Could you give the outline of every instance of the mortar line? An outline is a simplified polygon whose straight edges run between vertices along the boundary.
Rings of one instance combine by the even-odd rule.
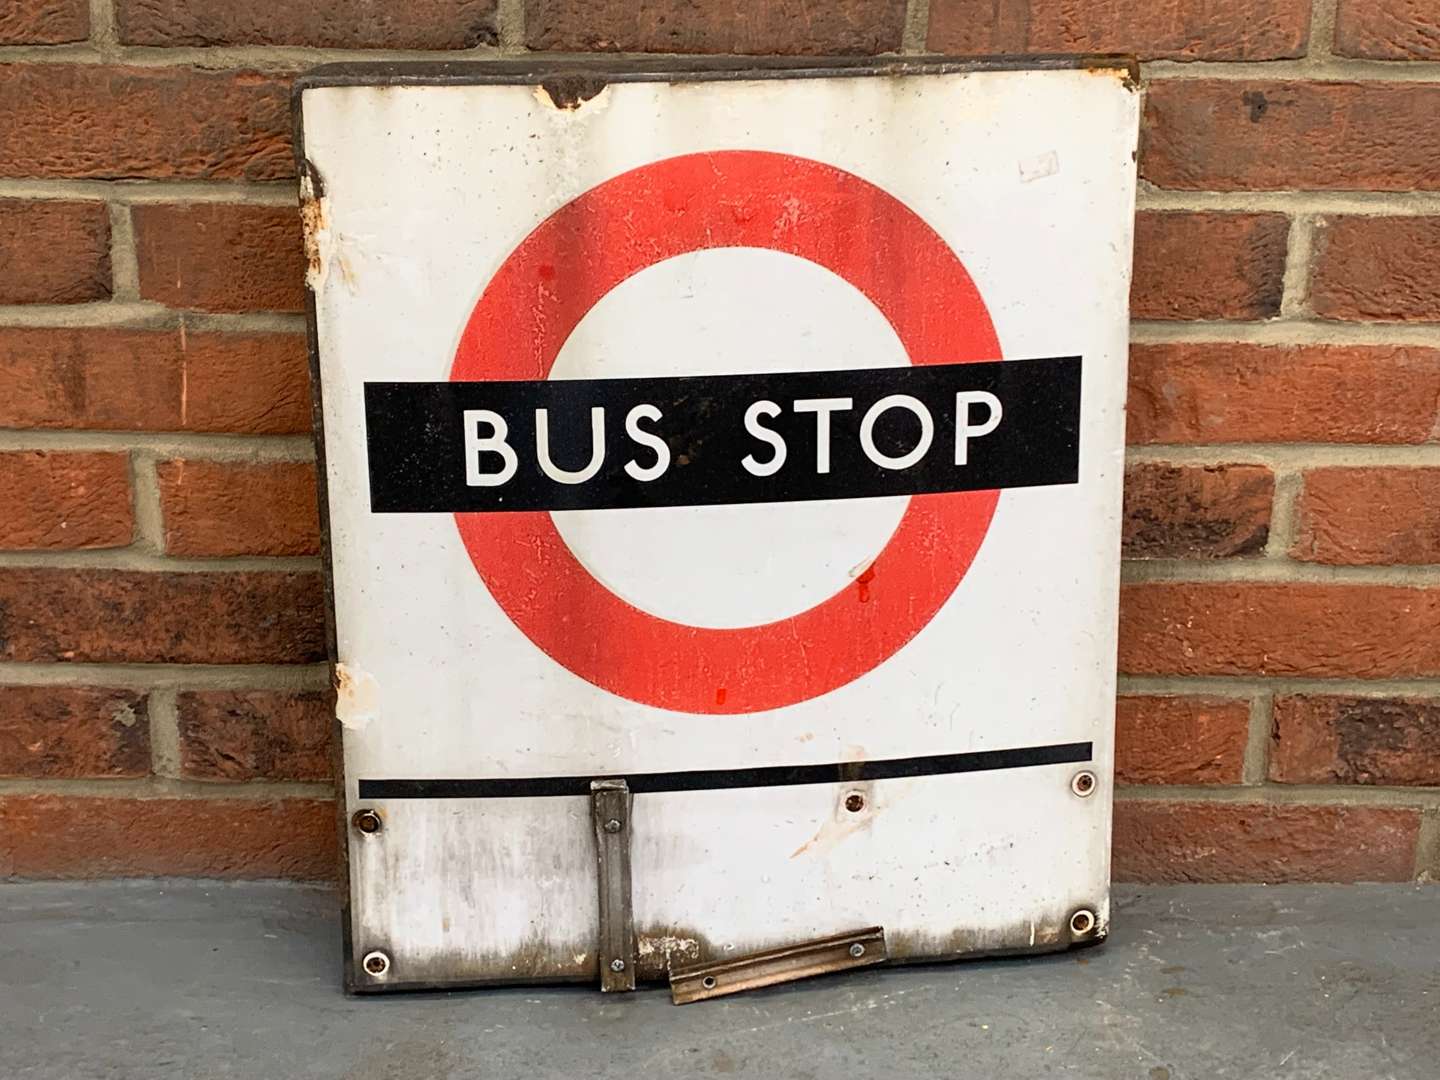
[[[1252,786],[1238,785],[1135,785],[1116,788],[1116,802],[1132,801],[1202,802],[1280,806],[1284,805],[1401,807],[1425,810],[1440,808],[1440,787],[1414,787],[1351,785],[1287,785],[1266,783]]]
[[[115,64],[152,68],[187,67],[219,71],[253,71],[291,74],[319,64],[336,62],[457,61],[498,58],[504,55],[499,45],[480,44],[472,47],[430,50],[333,48],[290,45],[165,46],[109,44],[93,40],[87,43],[61,46],[25,45],[0,46],[0,63],[63,64]]]
[[[1269,756],[1273,725],[1274,692],[1259,693],[1251,698],[1246,741],[1242,762],[1242,784],[1252,786],[1263,784],[1268,777]]]
[[[1217,320],[1174,321],[1134,320],[1131,324],[1131,341],[1136,344],[1209,343],[1299,346],[1304,345],[1411,345],[1433,348],[1440,347],[1440,323],[1416,324],[1366,322],[1334,322],[1316,319],[1272,319],[1262,322],[1240,322]]]
[[[35,662],[2,662],[0,666],[0,686],[105,686],[144,690],[158,689],[320,691],[330,687],[329,664],[283,665],[244,664],[230,665],[202,665],[116,663],[112,664]]]
[[[157,203],[190,203],[289,206],[297,206],[297,183],[293,180],[267,182],[162,180],[130,179],[120,180],[55,178],[51,179],[22,179],[0,178],[0,197],[5,199],[105,201],[122,206]]]
[[[1282,298],[1280,312],[1282,318],[1303,319],[1309,316],[1309,297],[1316,226],[1316,216],[1307,212],[1297,212],[1292,216],[1288,236],[1286,260],[1283,275]]]
[[[312,461],[315,454],[311,435],[276,435],[187,432],[114,432],[65,429],[0,429],[0,451],[29,450],[129,452],[150,451],[162,456],[203,458],[207,460],[253,464]]]
[[[900,53],[909,54],[923,54],[928,52],[928,34],[930,15],[930,0],[907,0],[904,16]]]
[[[1326,467],[1440,467],[1440,444],[1246,443],[1215,443],[1211,444],[1153,444],[1131,445],[1126,448],[1126,463],[1160,463],[1178,465],[1254,464],[1267,466],[1277,473],[1290,471],[1300,473],[1308,469]]]
[[[94,41],[76,45],[0,45],[0,63],[120,64],[143,67],[193,67],[212,70],[249,70],[291,73],[322,63],[380,61],[433,61],[450,62],[513,56],[503,44],[443,50],[365,49],[326,48],[292,45],[164,46],[123,45],[103,46]],[[1425,83],[1440,81],[1440,61],[1414,61],[1398,62],[1331,56],[1287,60],[1259,61],[1194,61],[1160,60],[1147,62],[1142,70],[1146,82],[1209,79],[1260,81],[1284,80]],[[644,63],[664,54],[621,52],[606,56]],[[593,54],[556,52],[545,54],[545,59],[559,63]]]
[[[153,775],[162,778],[180,778],[181,761],[177,693],[174,687],[158,687],[151,690],[147,696],[150,725],[151,769]]]
[[[1307,57],[1318,61],[1344,60],[1336,57],[1334,51],[1339,0],[1315,0],[1312,4],[1310,33],[1307,44]]]
[[[1297,502],[1302,486],[1302,472],[1288,467],[1276,467],[1274,471],[1274,492],[1272,500],[1271,517],[1265,552],[1266,557],[1273,560],[1292,561],[1290,554],[1296,539],[1297,517]]]
[[[279,312],[218,313],[168,308],[154,301],[104,301],[69,305],[0,305],[0,327],[39,328],[88,328],[174,330],[179,328],[182,318],[190,331],[266,332],[303,333],[306,327],[303,314]]]
[[[128,206],[120,203],[109,203],[108,208],[110,231],[110,254],[112,289],[112,302],[131,302],[140,300],[139,272],[132,217]]]
[[[1206,696],[1248,698],[1258,694],[1360,697],[1376,699],[1403,698],[1426,699],[1440,696],[1440,679],[1362,679],[1353,677],[1322,679],[1287,676],[1157,676],[1120,674],[1118,694],[1134,696]]]
[[[75,797],[136,798],[196,798],[243,801],[249,800],[287,798],[334,799],[334,787],[332,783],[260,780],[240,782],[185,780],[159,776],[140,779],[112,779],[62,780],[0,779],[0,797],[10,796],[49,795]]]
[[[525,14],[526,0],[498,0],[496,12],[497,38],[497,46],[504,55],[516,55],[525,52]]]
[[[1440,61],[1412,61],[1402,62],[1322,56],[1291,60],[1259,61],[1189,61],[1159,60],[1147,62],[1141,69],[1145,81],[1180,81],[1208,79],[1231,81],[1266,81],[1432,83],[1440,79]]]
[[[319,556],[280,556],[242,555],[201,558],[173,556],[154,553],[138,543],[127,548],[59,551],[0,551],[0,570],[28,569],[55,570],[137,571],[171,573],[310,573],[322,569]]]
[[[130,550],[145,558],[158,558],[163,556],[166,548],[162,502],[154,452],[146,449],[135,449],[130,453],[135,527],[135,535]]]
[[[91,48],[103,59],[117,55],[119,51],[115,12],[112,0],[89,0],[89,11],[90,29],[88,41]]]
[[[1316,215],[1394,216],[1401,215],[1425,216],[1440,213],[1440,192],[1394,191],[1313,191],[1296,189],[1256,191],[1195,191],[1162,188],[1142,179],[1137,189],[1137,209],[1161,212],[1187,211],[1206,212],[1249,212],[1310,213]]]
[[[1440,565],[1404,566],[1338,566],[1285,559],[1251,559],[1224,561],[1176,560],[1133,560],[1122,563],[1122,581],[1127,584],[1151,583],[1288,584],[1309,584],[1358,587],[1373,586],[1412,588],[1434,588],[1440,585]]]

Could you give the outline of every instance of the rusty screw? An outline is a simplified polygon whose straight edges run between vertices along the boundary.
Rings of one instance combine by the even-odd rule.
[[[846,809],[850,812],[857,813],[864,809],[865,805],[865,801],[864,796],[858,793],[851,793],[846,798],[844,804]]]
[[[860,943],[855,943],[850,946],[849,951],[850,956],[857,959],[861,957],[865,954],[865,946]]]
[[[612,972],[619,973],[624,971],[626,967],[626,962],[622,959],[616,958],[610,962],[610,969]]]
[[[612,818],[604,822],[603,828],[606,833],[613,834],[620,832],[623,826],[621,822],[617,819]]]
[[[361,809],[354,813],[351,820],[353,826],[363,834],[373,834],[380,831],[383,823],[380,814],[373,809]]]
[[[1078,797],[1088,797],[1095,791],[1097,784],[1095,774],[1087,770],[1076,773],[1071,781],[1071,789]]]
[[[1078,936],[1088,935],[1095,927],[1096,921],[1094,913],[1087,909],[1079,909],[1071,915],[1070,926],[1072,933]]]
[[[362,963],[364,968],[370,975],[378,977],[384,975],[390,967],[389,957],[381,951],[370,951],[363,959]]]

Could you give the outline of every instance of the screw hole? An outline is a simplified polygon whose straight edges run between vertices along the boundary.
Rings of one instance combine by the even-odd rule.
[[[706,976],[702,978],[702,985],[704,989],[711,990],[715,988],[717,984],[715,977],[711,976]]]
[[[1096,920],[1093,912],[1086,909],[1080,909],[1073,914],[1070,920],[1070,927],[1073,933],[1078,936],[1088,935],[1094,929]]]
[[[863,810],[866,804],[863,794],[851,792],[845,799],[844,804],[846,810],[852,813],[857,813]]]
[[[384,975],[388,970],[390,965],[389,957],[381,951],[372,951],[364,957],[362,963],[365,971],[374,976]]]
[[[363,834],[373,834],[379,832],[383,824],[380,814],[372,809],[362,809],[355,812],[351,820],[354,827]]]
[[[1094,773],[1087,770],[1076,773],[1071,782],[1072,791],[1078,796],[1087,797],[1095,791],[1097,786],[1097,779]]]

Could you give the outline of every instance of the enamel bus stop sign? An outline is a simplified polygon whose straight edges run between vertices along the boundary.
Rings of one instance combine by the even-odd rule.
[[[484,64],[323,69],[299,84],[302,175],[327,510],[350,889],[348,985],[363,991],[509,982],[634,980],[865,928],[880,928],[891,961],[1065,948],[1106,934],[1127,308],[1139,102],[1125,63],[895,61],[792,67],[570,65],[563,73]]]

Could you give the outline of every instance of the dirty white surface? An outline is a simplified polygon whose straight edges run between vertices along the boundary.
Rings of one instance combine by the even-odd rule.
[[[1071,764],[866,784],[866,812],[847,814],[839,785],[646,796],[636,799],[635,907],[643,944],[681,938],[716,956],[882,922],[904,956],[1056,944],[1072,909],[1107,911],[1111,746],[1128,290],[1138,98],[1113,72],[1052,71],[749,83],[615,84],[576,110],[558,110],[531,86],[322,88],[304,94],[306,154],[324,180],[311,284],[316,287],[342,694],[348,803],[356,807],[358,778],[519,777],[809,764],[1091,741],[1100,789],[1085,801],[1070,794]],[[362,394],[365,381],[445,380],[475,300],[505,257],[546,215],[605,179],[660,158],[719,149],[767,150],[823,160],[880,186],[920,215],[960,257],[988,306],[1005,358],[1083,356],[1080,484],[1005,492],[975,563],[939,615],[891,659],[848,685],[788,708],[741,715],[687,715],[628,701],[583,680],[537,649],[488,595],[449,516],[369,513]],[[387,948],[397,981],[594,976],[596,886],[586,800],[391,801],[379,837],[351,837],[355,949]],[[580,323],[551,375],[560,378],[900,365],[908,361],[890,325],[851,287],[803,260],[752,249],[718,249],[664,262],[617,287]],[[847,586],[887,541],[906,499],[746,507],[566,512],[556,523],[575,556],[612,591],[652,614],[695,625],[746,626],[788,616]]]
[[[558,1080],[685,1076],[799,1080],[846,1078],[1004,1080],[1434,1080],[1440,1058],[1440,890],[1435,886],[1252,886],[1118,887],[1112,937],[1098,948],[1040,958],[866,970],[676,1008],[660,989],[616,997],[578,986],[344,999],[334,970],[340,937],[335,899],[293,886],[151,882],[0,885],[0,1073],[7,1080],[428,1080],[471,1077]]]

